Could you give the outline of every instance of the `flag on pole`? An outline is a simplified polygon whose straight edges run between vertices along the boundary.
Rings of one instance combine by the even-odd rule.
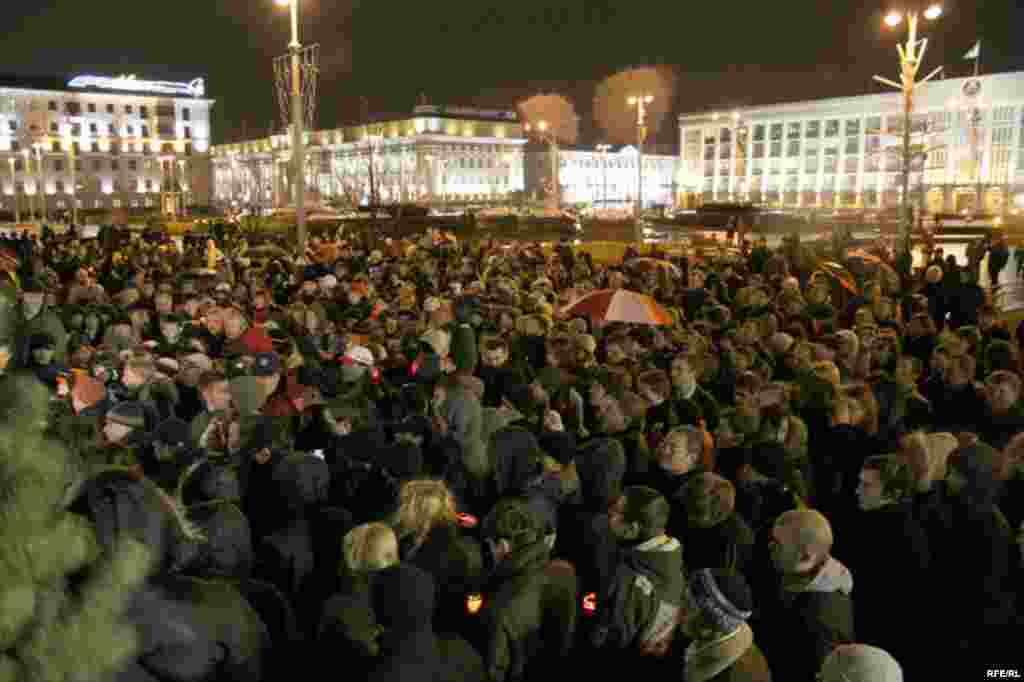
[[[978,59],[980,55],[980,47],[981,43],[979,39],[972,48],[964,55],[963,59],[966,60]]]

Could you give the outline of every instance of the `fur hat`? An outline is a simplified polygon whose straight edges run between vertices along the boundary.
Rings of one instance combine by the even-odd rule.
[[[749,585],[741,573],[715,569],[706,568],[695,571],[689,579],[688,590],[691,602],[698,607],[704,615],[720,633],[730,633],[751,617],[753,610],[753,599]]]

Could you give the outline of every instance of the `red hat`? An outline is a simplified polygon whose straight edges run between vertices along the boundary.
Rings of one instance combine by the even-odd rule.
[[[272,353],[274,350],[273,341],[267,332],[260,326],[252,326],[239,337],[238,341],[246,348],[249,353],[254,355],[260,353]]]

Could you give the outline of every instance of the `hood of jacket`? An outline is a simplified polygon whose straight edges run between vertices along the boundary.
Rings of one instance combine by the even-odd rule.
[[[536,437],[525,429],[513,426],[500,429],[491,435],[490,444],[491,457],[495,464],[497,491],[499,495],[519,494],[525,492],[529,485],[541,472],[542,453]]]
[[[198,555],[189,567],[189,572],[204,578],[223,577],[235,579],[247,579],[251,574],[254,558],[250,526],[247,518],[234,503],[224,500],[216,500],[194,505],[188,508],[189,518],[201,528],[206,540],[199,546]]]
[[[817,574],[810,582],[791,590],[802,592],[839,592],[848,596],[853,592],[853,574],[843,563],[830,556]]]
[[[604,512],[615,499],[621,494],[622,484],[626,469],[626,458],[621,444],[613,439],[599,439],[580,451],[575,458],[579,487],[584,502],[589,508]]]
[[[624,551],[624,560],[627,566],[634,571],[645,576],[660,588],[661,600],[677,605],[681,604],[685,586],[685,581],[683,571],[684,567],[681,543],[674,537],[665,537],[651,539]]]
[[[295,512],[303,510],[307,507],[325,503],[328,498],[330,475],[327,463],[322,457],[308,453],[292,453],[273,466],[273,479],[278,485],[284,502],[290,511]]]
[[[735,664],[751,647],[754,642],[753,631],[747,623],[742,623],[737,629],[730,633],[709,641],[693,641],[687,648],[685,657],[686,673],[684,677],[688,682],[705,682],[712,679]]]

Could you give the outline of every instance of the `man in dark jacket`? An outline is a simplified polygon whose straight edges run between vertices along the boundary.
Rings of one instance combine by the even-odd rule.
[[[930,598],[938,584],[931,581],[931,554],[925,532],[908,503],[914,484],[908,463],[892,455],[868,457],[860,472],[857,493],[860,513],[851,519],[853,523],[836,550],[837,556],[848,565],[857,577],[858,595],[856,612],[858,641],[880,647],[893,654],[914,679],[921,679],[912,671],[923,671],[920,667],[925,646],[930,646],[932,641],[928,636],[906,637],[907,632],[929,627],[933,621],[929,616],[936,606]]]
[[[618,542],[620,551],[610,582],[597,595],[598,623],[592,636],[592,644],[609,651],[630,651],[634,653],[657,654],[666,652],[674,636],[678,617],[683,600],[685,581],[682,549],[678,540],[665,534],[670,512],[669,502],[655,490],[641,485],[627,488],[608,514],[609,529]]]
[[[762,596],[763,611],[753,629],[764,639],[762,644],[774,678],[795,682],[812,682],[825,659],[836,645],[854,641],[852,592],[853,580],[851,573],[844,565],[831,556],[833,537],[831,526],[823,515],[814,510],[801,509],[784,512],[776,521],[772,533],[771,559],[782,578],[777,590]]]
[[[549,550],[535,516],[521,498],[506,498],[499,501],[483,523],[482,531],[494,559],[495,567],[485,594],[479,648],[484,657],[486,669],[492,682],[515,682],[549,676],[559,668],[571,646],[575,632],[577,583],[572,567],[558,562],[549,563]]]

